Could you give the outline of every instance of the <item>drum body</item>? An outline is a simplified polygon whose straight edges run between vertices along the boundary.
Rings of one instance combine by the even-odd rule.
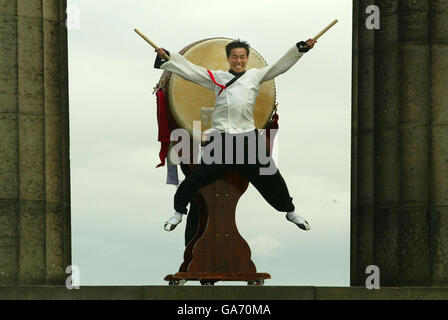
[[[194,121],[201,121],[201,131],[203,132],[211,127],[211,121],[202,121],[204,114],[212,114],[205,108],[214,108],[215,98],[214,92],[194,83],[185,80],[171,72],[165,71],[162,75],[161,79],[162,87],[167,98],[168,109],[170,114],[172,127],[186,129],[192,135]],[[229,67],[226,56],[225,47],[233,39],[223,38],[212,38],[210,39],[201,40],[189,45],[179,52],[188,60],[194,64],[204,67],[209,70],[223,70],[227,71]],[[254,107],[254,120],[256,128],[260,129],[265,128],[273,113],[276,102],[276,93],[274,79],[263,83],[260,87],[260,91]],[[261,68],[267,65],[261,55],[251,48],[246,69],[257,68]]]

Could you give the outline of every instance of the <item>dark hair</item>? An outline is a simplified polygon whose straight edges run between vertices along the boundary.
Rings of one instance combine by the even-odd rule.
[[[231,50],[237,48],[242,48],[246,49],[247,55],[249,58],[249,44],[245,41],[239,39],[231,42],[225,47],[226,49],[227,58],[231,57],[230,56]]]

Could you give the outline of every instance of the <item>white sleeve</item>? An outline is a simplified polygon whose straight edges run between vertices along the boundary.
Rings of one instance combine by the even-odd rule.
[[[215,86],[214,82],[211,80],[210,76],[207,71],[204,67],[198,66],[190,62],[184,57],[178,53],[172,52],[174,53],[170,53],[170,59],[162,64],[160,68],[171,72],[181,77],[186,80],[200,85],[210,90],[214,90]]]
[[[270,80],[287,71],[302,57],[304,53],[299,51],[296,45],[289,49],[283,57],[279,59],[276,63],[271,66],[267,66],[263,68],[259,69],[259,75],[260,83]]]

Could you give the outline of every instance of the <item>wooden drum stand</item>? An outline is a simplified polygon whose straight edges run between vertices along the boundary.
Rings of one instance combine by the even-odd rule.
[[[184,253],[184,261],[175,275],[169,274],[164,278],[172,285],[182,285],[189,280],[200,280],[212,283],[216,281],[247,281],[249,285],[264,285],[264,280],[272,277],[267,273],[257,273],[255,264],[251,261],[251,251],[249,245],[239,233],[235,221],[235,212],[237,203],[242,194],[247,190],[248,181],[236,172],[230,171],[221,178],[199,190],[194,200],[199,212],[199,224],[196,235],[188,244]]]

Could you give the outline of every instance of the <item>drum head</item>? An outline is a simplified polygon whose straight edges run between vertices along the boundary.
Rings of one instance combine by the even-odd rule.
[[[174,119],[179,127],[187,129],[192,136],[193,126],[193,121],[201,121],[201,108],[214,108],[215,95],[213,91],[209,90],[191,82],[185,80],[174,74],[169,77],[168,91],[168,95],[170,111]],[[225,38],[215,38],[199,41],[187,47],[180,52],[188,60],[193,63],[204,67],[210,70],[223,70],[227,71],[229,67],[227,60],[225,49],[226,45],[233,40]],[[260,92],[254,107],[254,118],[255,126],[260,129],[264,128],[270,119],[274,109],[275,103],[275,88],[274,79],[263,83],[260,87]],[[261,55],[251,48],[247,66],[246,69],[257,68],[261,68],[267,65]],[[202,131],[209,129],[212,123],[206,124],[202,122],[201,127]]]

